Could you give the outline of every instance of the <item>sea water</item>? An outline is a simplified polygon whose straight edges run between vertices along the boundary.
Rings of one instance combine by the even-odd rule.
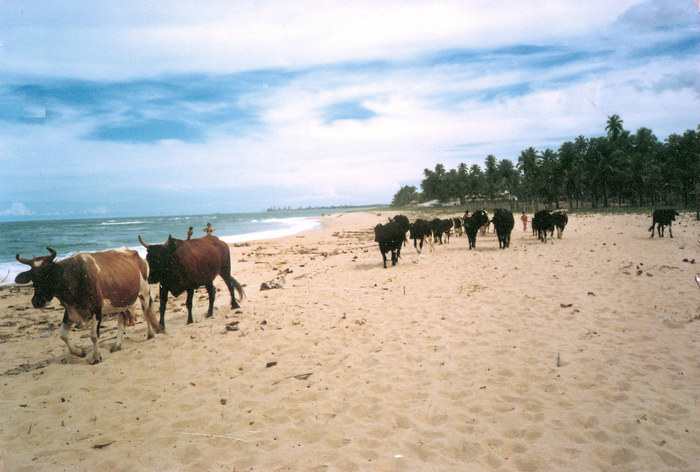
[[[205,236],[203,229],[209,222],[215,230],[213,234],[228,243],[237,243],[288,236],[321,227],[319,216],[337,211],[325,209],[307,209],[303,210],[287,210],[250,213],[141,217],[127,218],[102,218],[44,221],[0,222],[0,285],[11,284],[20,272],[28,270],[28,266],[19,263],[15,257],[17,253],[26,258],[48,255],[47,246],[56,250],[58,260],[78,252],[92,252],[125,247],[138,250],[144,258],[146,250],[138,241],[139,234],[147,244],[160,244],[165,242],[169,235],[178,239],[186,239],[189,226],[193,228],[193,238]]]

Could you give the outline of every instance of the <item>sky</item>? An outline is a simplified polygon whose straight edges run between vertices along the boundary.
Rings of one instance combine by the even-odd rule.
[[[117,2],[0,0],[0,220],[219,213],[258,211],[274,206],[310,206],[388,203],[402,185],[420,186],[424,168],[482,165],[488,154],[516,163],[522,149],[557,149],[566,140],[603,135],[608,115],[618,114],[627,130],[649,127],[660,140],[700,125],[700,18],[697,0],[540,0],[536,2],[480,0],[400,1],[160,1],[122,0]]]

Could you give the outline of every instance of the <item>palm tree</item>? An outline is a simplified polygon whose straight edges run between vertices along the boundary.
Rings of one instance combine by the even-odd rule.
[[[518,174],[512,162],[508,159],[501,159],[498,164],[498,174],[501,190],[508,191],[511,195],[516,193],[518,182]]]
[[[612,114],[614,115],[608,117],[608,120],[605,129],[608,135],[613,142],[617,141],[623,131],[623,125],[622,127],[623,120],[616,114]]]
[[[520,172],[522,176],[522,188],[521,199],[526,200],[530,198],[536,198],[537,194],[540,169],[540,160],[536,150],[532,147],[522,151],[518,159],[517,168]]]
[[[583,180],[583,158],[587,151],[588,141],[584,136],[579,135],[574,142],[567,141],[562,144],[558,152],[562,178],[564,186],[564,190],[569,200],[569,204],[570,208],[574,208],[574,200],[578,206],[582,198],[584,185]]]
[[[469,193],[472,198],[477,198],[482,195],[485,187],[485,178],[483,172],[478,164],[474,164],[470,167],[469,176]]]
[[[637,200],[639,207],[644,204],[645,196],[649,191],[650,185],[655,177],[659,176],[661,171],[658,165],[657,156],[659,152],[660,145],[657,138],[650,129],[642,127],[638,129],[636,135],[632,136],[631,143],[631,151],[629,155],[627,174],[627,178],[631,196]]]
[[[490,198],[493,199],[498,190],[497,187],[497,176],[498,178],[497,169],[497,158],[491,154],[486,157],[485,162],[485,173],[487,189],[487,192]]]

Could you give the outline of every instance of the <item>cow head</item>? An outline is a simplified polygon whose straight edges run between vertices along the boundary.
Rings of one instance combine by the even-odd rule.
[[[488,214],[485,210],[481,209],[483,210],[478,210],[474,212],[472,216],[473,220],[477,223],[479,227],[489,223],[489,219]]]
[[[146,244],[140,236],[138,236],[139,241],[147,250],[146,260],[149,266],[149,273],[148,282],[152,284],[164,282],[169,273],[176,256],[176,240],[169,235],[168,240],[163,244]]]
[[[56,255],[56,251],[49,247],[46,248],[52,255],[29,259],[23,258],[18,254],[15,256],[18,261],[31,267],[29,271],[22,272],[16,277],[15,282],[21,284],[33,282],[35,292],[32,301],[32,305],[36,308],[42,308],[53,299],[63,271],[62,267],[54,262]]]

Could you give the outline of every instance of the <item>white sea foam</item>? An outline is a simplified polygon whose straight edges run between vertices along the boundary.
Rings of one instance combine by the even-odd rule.
[[[101,224],[102,226],[123,225],[127,225],[142,224],[145,222],[136,220],[134,221],[112,221],[102,222]]]
[[[312,217],[294,217],[290,218],[271,218],[258,221],[257,223],[274,223],[275,229],[250,232],[233,235],[219,235],[220,239],[229,244],[241,243],[246,242],[285,237],[321,228],[321,223],[318,218]],[[4,285],[13,284],[17,275],[29,269],[27,266],[13,260],[8,262],[0,262],[0,285]],[[145,258],[146,254],[146,250],[142,245],[128,246],[128,249],[137,250],[141,257]],[[132,221],[128,222],[103,222],[102,225],[117,224],[140,224],[140,221]],[[59,254],[57,258],[59,260],[75,254],[75,251],[63,254]],[[111,249],[123,249],[123,246]],[[157,241],[156,243],[162,243],[162,241]]]
[[[277,223],[284,223],[287,227],[270,230],[246,233],[228,236],[222,236],[219,238],[230,244],[269,239],[279,238],[294,235],[303,232],[321,228],[321,223],[317,219],[311,218],[288,218],[286,219],[270,219]]]

